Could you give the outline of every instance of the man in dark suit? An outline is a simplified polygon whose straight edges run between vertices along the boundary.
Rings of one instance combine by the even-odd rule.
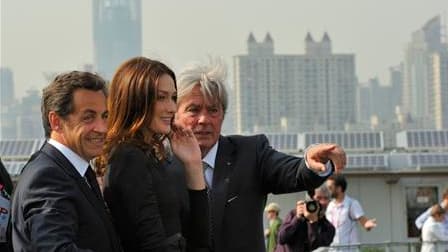
[[[247,136],[221,136],[221,128],[227,106],[227,95],[224,85],[226,69],[221,62],[213,62],[209,65],[195,65],[184,70],[178,77],[178,109],[176,114],[175,123],[183,127],[192,129],[200,145],[204,166],[204,175],[210,192],[211,224],[211,251],[219,252],[230,251],[234,252],[245,251],[252,251],[256,252],[265,251],[263,232],[263,211],[268,193],[280,194],[305,190],[312,190],[322,184],[328,176],[332,174],[334,170],[339,171],[345,166],[346,156],[342,148],[334,144],[321,144],[309,147],[306,151],[305,158],[301,158],[284,154],[271,148],[265,135]]]
[[[13,247],[15,251],[121,251],[120,245],[92,169],[89,164],[90,160],[101,153],[105,138],[107,113],[106,104],[106,90],[105,81],[98,76],[87,72],[73,71],[56,77],[51,84],[43,90],[42,105],[42,118],[46,136],[48,140],[39,151],[32,156],[22,173],[13,198],[12,209],[12,233]]]

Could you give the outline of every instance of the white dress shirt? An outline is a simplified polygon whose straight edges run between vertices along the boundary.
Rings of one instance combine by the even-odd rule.
[[[47,142],[53,146],[63,154],[75,168],[79,174],[83,177],[84,177],[86,172],[89,165],[89,163],[84,159],[74,152],[69,148],[66,146],[53,139],[49,139]]]

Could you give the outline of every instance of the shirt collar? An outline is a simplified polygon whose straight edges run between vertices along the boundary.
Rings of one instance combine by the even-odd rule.
[[[217,153],[219,142],[220,141],[217,141],[206,155],[202,160],[202,161],[206,163],[213,169],[215,166],[215,164]]]
[[[86,172],[89,165],[89,163],[74,152],[71,149],[64,145],[53,139],[49,139],[47,142],[53,146],[63,154],[70,162],[81,176],[84,177],[85,173]]]

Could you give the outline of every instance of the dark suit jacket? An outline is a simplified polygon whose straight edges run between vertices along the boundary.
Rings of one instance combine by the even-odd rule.
[[[12,195],[13,189],[13,184],[8,172],[3,164],[1,158],[0,161],[0,182],[4,187],[4,191],[10,196]],[[5,252],[12,251],[12,245],[10,241],[5,242],[7,243],[1,243],[0,241],[0,250],[1,252]],[[9,241],[10,239],[10,225],[8,225],[7,235],[8,239]]]
[[[113,152],[110,158],[105,180],[104,195],[115,221],[117,230],[121,238],[124,250],[133,252],[142,251],[184,251],[187,245],[189,251],[199,252],[207,248],[208,234],[208,199],[206,190],[198,191],[187,190],[184,182],[181,187],[174,185],[178,181],[185,181],[185,177],[181,178],[176,174],[168,174],[166,167],[158,162],[156,158],[135,145],[127,143],[121,143]],[[179,195],[176,190],[186,196],[189,205],[191,205],[190,212],[186,212],[181,209]],[[179,237],[179,234],[186,238],[186,246],[184,239]]]
[[[272,193],[279,194],[314,189],[326,180],[307,168],[303,159],[278,152],[271,148],[265,135],[256,136],[220,136],[213,177],[213,188],[211,194],[211,220],[213,228],[212,238],[213,242],[212,249],[216,252],[230,251],[235,252],[251,251],[260,252],[265,251],[263,228],[263,212],[266,201],[267,194]],[[181,166],[177,161],[173,166]]]
[[[46,143],[39,152],[35,154],[25,167],[18,184],[13,198],[12,209],[12,234],[14,251],[87,251],[108,252],[121,251],[118,238],[115,233],[111,219],[106,209],[104,202],[97,198],[85,180],[76,170],[66,157],[50,144]]]

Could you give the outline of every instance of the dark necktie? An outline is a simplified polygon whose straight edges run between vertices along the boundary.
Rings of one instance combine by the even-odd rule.
[[[95,195],[99,200],[103,202],[102,194],[100,189],[94,172],[90,165],[89,165],[86,171],[85,176],[86,179],[91,189]]]
[[[207,191],[209,203],[209,216],[210,214],[209,223],[209,245],[212,250],[213,250],[214,246],[214,222],[212,206],[213,202],[212,193],[212,189],[213,171],[211,167],[206,162],[202,162],[203,164],[204,179],[206,183],[207,187]]]

